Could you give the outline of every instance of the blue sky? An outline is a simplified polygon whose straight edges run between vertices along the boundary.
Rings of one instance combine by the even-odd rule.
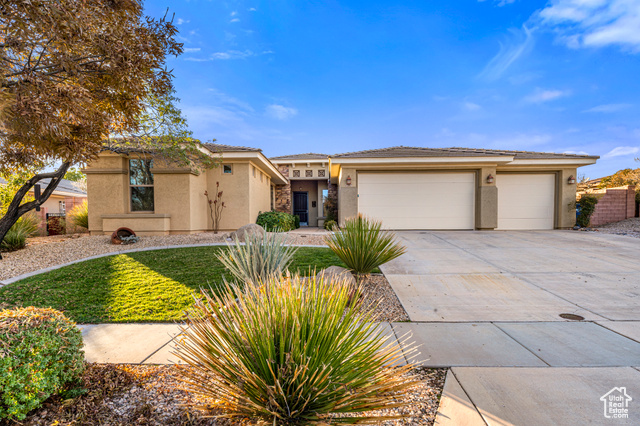
[[[270,0],[186,1],[146,0],[147,14],[160,17],[169,8],[179,29],[186,53],[167,62],[173,70],[180,105],[196,138],[262,148],[267,156],[309,152],[336,153],[400,145],[436,147],[453,146],[599,154],[599,163],[579,170],[593,179],[627,167],[640,167],[633,157],[640,157],[640,0],[554,0],[550,2],[529,0],[441,1],[314,1]]]

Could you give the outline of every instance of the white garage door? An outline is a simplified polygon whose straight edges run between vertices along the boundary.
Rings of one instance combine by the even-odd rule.
[[[498,174],[496,178],[496,184],[498,191],[498,230],[538,230],[554,228],[555,204],[555,174]]]
[[[475,193],[475,173],[419,173],[358,173],[358,211],[368,216],[382,221],[386,229],[474,229]]]

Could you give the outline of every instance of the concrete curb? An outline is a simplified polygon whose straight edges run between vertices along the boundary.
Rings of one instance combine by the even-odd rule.
[[[23,274],[1,281],[0,282],[0,288],[9,284],[37,275],[89,260],[123,254],[148,251],[182,248],[197,247],[207,247],[226,246],[228,243],[206,243],[204,244],[191,244],[177,245],[157,246],[117,251],[91,256],[65,263],[44,268],[33,272]],[[327,246],[313,245],[306,245],[284,244],[287,246],[321,248],[327,248]]]

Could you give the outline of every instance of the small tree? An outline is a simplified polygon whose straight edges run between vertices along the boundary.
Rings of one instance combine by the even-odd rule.
[[[223,191],[219,190],[219,182],[216,182],[216,194],[212,200],[209,196],[208,191],[205,191],[204,194],[206,196],[210,212],[214,234],[217,234],[219,230],[219,225],[221,218],[223,209],[227,206],[225,204],[222,200]]]

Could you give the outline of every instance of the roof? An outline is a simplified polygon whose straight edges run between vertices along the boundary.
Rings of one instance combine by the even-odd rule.
[[[243,146],[235,146],[223,144],[209,143],[203,143],[202,145],[210,151],[214,153],[225,152],[262,152],[262,150],[258,148],[247,147]]]
[[[471,157],[494,156],[512,156],[516,159],[564,159],[575,158],[596,159],[600,157],[596,156],[542,152],[520,151],[498,150],[456,147],[444,148],[410,147],[402,146],[393,147],[361,151],[332,155],[331,158],[380,158],[433,157]]]
[[[74,182],[64,179],[62,179],[56,188],[53,193],[54,194],[61,192],[71,194],[75,194],[79,196],[87,196],[86,192],[77,187]],[[43,191],[47,187],[51,179],[47,178],[48,179],[43,179],[38,182]],[[2,178],[0,178],[0,184],[6,184],[6,181]]]
[[[303,154],[297,154],[281,156],[273,157],[268,158],[272,161],[285,160],[303,160],[314,159],[312,160],[319,159],[328,159],[329,155],[325,154],[315,153],[305,153]]]

